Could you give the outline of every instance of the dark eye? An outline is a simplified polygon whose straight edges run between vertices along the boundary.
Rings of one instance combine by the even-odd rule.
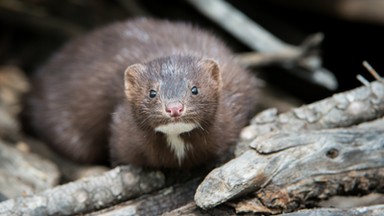
[[[191,90],[191,91],[193,95],[197,95],[198,93],[198,88],[195,86],[193,86]]]
[[[149,95],[150,98],[152,98],[156,97],[157,93],[155,90],[150,90]]]

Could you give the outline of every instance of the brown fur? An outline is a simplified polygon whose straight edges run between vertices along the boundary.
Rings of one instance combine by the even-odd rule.
[[[28,111],[32,126],[40,137],[66,156],[78,161],[91,163],[105,161],[110,155],[113,165],[129,163],[151,167],[179,167],[176,157],[168,146],[164,134],[154,131],[155,127],[175,120],[164,116],[164,105],[171,101],[182,101],[186,109],[182,116],[177,121],[197,123],[202,126],[180,136],[192,146],[181,166],[190,167],[203,163],[223,153],[230,145],[235,143],[240,130],[255,111],[257,103],[257,79],[236,64],[230,51],[217,39],[204,31],[186,24],[148,19],[140,19],[111,25],[74,40],[68,44],[37,72],[33,80],[33,90],[28,102]],[[190,95],[191,86],[198,86],[199,95]],[[155,99],[148,96],[151,89],[158,90],[158,95]]]

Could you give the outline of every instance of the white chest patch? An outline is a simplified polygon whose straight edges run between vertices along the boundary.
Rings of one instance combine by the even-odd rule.
[[[180,136],[181,132],[182,133],[188,132],[193,130],[193,129],[197,127],[197,125],[192,123],[169,123],[171,124],[161,125],[155,128],[155,131],[164,133],[165,134],[167,139],[167,143],[175,154],[178,159],[179,165],[180,165],[186,154],[186,153],[191,146],[187,143],[186,144]]]

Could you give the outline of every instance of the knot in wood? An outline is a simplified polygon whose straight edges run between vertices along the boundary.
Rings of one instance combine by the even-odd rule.
[[[326,156],[332,159],[336,158],[339,154],[339,150],[335,148],[333,148],[329,149],[326,153]]]

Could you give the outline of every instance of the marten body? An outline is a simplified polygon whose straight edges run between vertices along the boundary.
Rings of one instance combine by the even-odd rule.
[[[36,73],[33,79],[33,89],[29,98],[27,111],[33,128],[40,137],[64,155],[77,161],[89,163],[105,162],[109,158],[114,165],[123,164],[133,164],[146,167],[163,168],[192,167],[203,163],[225,152],[231,144],[235,143],[241,129],[255,112],[257,103],[257,79],[236,64],[230,51],[216,38],[201,30],[186,24],[148,19],[140,19],[111,25],[70,42]]]

